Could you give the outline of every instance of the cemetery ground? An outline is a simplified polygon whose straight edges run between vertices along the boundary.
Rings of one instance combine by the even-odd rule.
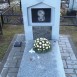
[[[22,25],[4,25],[4,27],[3,27],[3,35],[0,36],[0,60],[2,60],[4,56],[7,52],[6,52],[15,34],[21,34],[21,33],[24,33],[23,29],[24,30]],[[60,28],[60,33],[61,35],[70,35],[71,36],[71,38],[76,48],[77,48],[77,27],[74,27],[74,26],[61,26],[61,28]],[[67,67],[66,67],[66,60],[65,59],[63,59],[63,62],[65,66],[65,70],[67,74],[66,73],[67,77],[71,76],[71,77],[76,77],[74,72],[73,72],[73,69],[72,69],[73,67],[70,67],[68,64],[67,66],[69,66],[69,68],[71,68],[71,69],[67,69]],[[64,54],[62,54],[63,56],[68,56],[68,54],[66,54],[66,52],[64,52]],[[72,74],[69,75],[69,76],[68,75],[70,71]],[[61,53],[63,53],[62,51]],[[63,45],[62,45],[61,48]],[[61,37],[60,38],[61,39]],[[74,69],[75,70],[75,68]],[[65,37],[66,38],[66,37]],[[64,43],[63,43],[64,44]],[[15,51],[14,51],[15,52]],[[71,51],[70,51],[71,52]],[[18,53],[18,52],[17,53]],[[68,61],[68,60],[67,61]],[[68,63],[68,62],[67,62]],[[77,68],[77,67],[76,67]],[[15,69],[14,70],[15,70]],[[72,76],[71,75],[72,75]]]
[[[14,36],[14,35],[18,33],[19,35],[19,33],[23,33],[23,26],[19,25],[18,26],[16,25],[4,25],[3,28],[3,35],[0,35],[0,60],[2,60],[5,54],[10,43]]]
[[[76,50],[77,48],[77,27],[75,26],[60,26],[60,34],[69,35],[70,35],[70,37],[72,41],[75,46]]]
[[[3,35],[0,35],[0,59],[1,61],[4,56],[10,43],[12,40],[15,34],[19,34],[25,32],[23,30],[23,26],[21,25],[4,25],[3,28]],[[73,42],[76,48],[77,48],[77,27],[71,26],[61,26],[60,30],[60,34],[69,35],[70,35]]]

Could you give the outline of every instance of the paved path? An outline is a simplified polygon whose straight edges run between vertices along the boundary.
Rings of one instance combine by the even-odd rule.
[[[18,35],[16,39],[13,43],[12,48],[7,59],[7,60],[1,73],[2,77],[16,77],[16,75],[17,75],[20,64],[24,50],[24,43],[22,45],[22,47],[14,47],[14,42],[16,41],[20,42],[18,41],[22,42],[24,42],[24,39],[23,35],[21,34],[19,35]]]
[[[62,58],[65,71],[67,77],[77,77],[77,60],[74,53],[69,41],[68,37],[66,36],[60,36],[59,44]]]
[[[62,35],[60,37],[59,44],[62,57],[64,67],[66,75],[66,77],[77,77],[77,60],[74,54],[69,41],[68,36]],[[23,42],[22,47],[15,47],[13,46],[10,52],[7,60],[1,73],[2,77],[17,77],[17,75],[20,64],[24,49],[24,35],[18,35],[16,40],[14,41],[22,41]]]

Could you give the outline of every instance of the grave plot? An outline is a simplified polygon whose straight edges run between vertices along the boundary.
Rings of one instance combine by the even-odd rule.
[[[60,0],[56,1],[57,0],[51,1],[53,0],[46,1],[48,0],[33,0],[35,1],[29,0],[23,0],[21,1],[22,5],[23,19],[24,23],[25,37],[25,39],[26,43],[25,48],[22,59],[21,64],[19,68],[18,74],[17,77],[32,77],[30,76],[35,77],[65,77],[65,74],[63,66],[60,52],[59,47],[58,41],[59,39],[59,33],[60,17]],[[52,46],[52,47],[49,52],[45,53],[36,53],[36,50],[33,49],[34,43],[34,39],[37,39],[35,38],[40,38],[40,43],[38,43],[42,45],[41,43],[41,39],[47,39],[49,38],[50,43]],[[43,52],[43,49],[40,51]],[[37,50],[39,50],[38,48],[40,47],[38,47]],[[37,43],[38,41],[38,40],[36,41]],[[46,28],[47,27],[49,28]]]
[[[22,56],[24,49],[25,45],[24,47],[25,42],[24,37],[25,37],[24,34],[17,34],[13,41],[12,42],[12,47],[10,48],[10,52],[5,64],[3,67],[1,74],[2,77],[10,76],[14,76],[17,77],[18,71],[20,67],[22,58]],[[77,60],[73,51],[72,46],[69,39],[69,36],[65,35],[60,35],[59,43],[60,51],[63,63],[64,69],[65,69],[65,73],[66,77],[70,76],[71,77],[77,77],[77,71],[76,73],[77,69]],[[16,41],[21,42],[22,40],[22,47],[14,47],[14,45]],[[39,67],[42,68],[44,67]]]
[[[72,62],[73,63],[75,63],[70,61],[68,62],[65,58],[62,64],[62,60],[60,50],[62,53],[63,59],[65,55],[66,59],[68,55],[70,55],[68,59],[72,60],[71,59],[77,60],[76,59],[74,55],[70,52],[66,53],[66,52],[68,48],[65,46],[69,45],[69,50],[70,48],[72,52],[71,46],[69,44],[68,39],[63,37],[62,35],[60,38],[61,38],[59,43],[61,44],[58,44],[59,39],[59,27],[60,23],[59,25],[60,17],[60,0],[57,2],[56,0],[54,1],[41,0],[37,1],[39,0],[34,0],[34,2],[33,3],[29,3],[33,1],[32,0],[28,1],[28,0],[22,0],[22,9],[24,21],[25,39],[26,37],[24,44],[26,41],[25,48],[21,62],[22,63],[20,63],[18,64],[18,60],[17,62],[16,59],[17,57],[21,57],[17,54],[17,52],[12,54],[11,53],[12,57],[10,58],[8,58],[3,70],[1,74],[4,75],[3,71],[7,70],[8,71],[5,71],[9,73],[6,73],[5,77],[12,76],[16,76],[17,74],[17,77],[27,77],[25,76],[32,77],[30,76],[35,77],[52,77],[50,76],[55,77],[65,77],[65,73],[66,73],[67,77],[69,76],[73,77],[71,76],[76,76],[76,71],[75,67],[70,67]],[[52,45],[52,47],[49,52],[45,53],[40,53],[42,54],[37,53],[33,50],[34,40],[37,38],[41,38],[39,37],[45,38],[49,40],[51,45]],[[20,43],[16,42],[13,48],[12,51],[14,51],[14,47],[18,47],[16,46]],[[65,68],[65,72],[64,72],[63,63],[67,63],[68,65],[64,65],[65,66],[66,66]],[[14,60],[13,64],[10,60],[8,60],[9,59],[10,59],[13,58]],[[18,66],[17,70],[16,68],[15,68],[17,64],[21,66],[20,67]],[[59,49],[59,46],[61,46],[61,49]],[[21,49],[17,48],[18,51]],[[10,70],[8,70],[6,69],[10,68]],[[16,56],[15,55],[15,53],[17,55],[19,56]],[[66,67],[68,66],[69,68],[69,69],[67,68]],[[15,57],[13,57],[13,54],[14,54],[14,55]],[[70,68],[72,68],[71,71],[70,70]],[[72,73],[74,74],[69,74]],[[25,3],[23,2],[25,1]],[[9,63],[7,62],[9,61]],[[19,71],[18,69],[19,67]],[[65,39],[67,40],[64,40]],[[75,62],[77,63],[76,61]],[[17,73],[14,73],[15,72]]]

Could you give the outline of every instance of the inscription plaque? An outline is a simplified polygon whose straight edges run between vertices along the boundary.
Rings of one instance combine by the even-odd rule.
[[[33,8],[31,9],[32,19],[32,23],[50,23],[51,21],[51,8]]]

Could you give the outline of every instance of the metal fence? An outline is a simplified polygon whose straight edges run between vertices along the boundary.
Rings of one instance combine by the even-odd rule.
[[[63,26],[77,26],[77,16],[61,16],[60,21],[60,25]]]
[[[0,16],[1,18],[1,22],[3,27],[3,24],[12,24],[16,25],[23,24],[23,21],[21,7],[21,1],[20,4],[14,5],[10,7],[9,7],[2,12]],[[76,15],[72,16],[74,15],[70,16],[72,15],[63,15],[62,17],[61,15],[60,24],[62,26],[77,26],[77,16]]]
[[[23,15],[3,15],[3,24],[10,24],[17,25],[22,24],[23,21],[22,16]]]
[[[0,16],[1,18],[2,25],[5,24],[13,24],[17,25],[18,24],[22,24],[23,20],[22,15],[21,8],[19,4],[15,5],[14,5],[10,7],[9,7],[6,9],[4,9],[6,10],[2,12]]]

